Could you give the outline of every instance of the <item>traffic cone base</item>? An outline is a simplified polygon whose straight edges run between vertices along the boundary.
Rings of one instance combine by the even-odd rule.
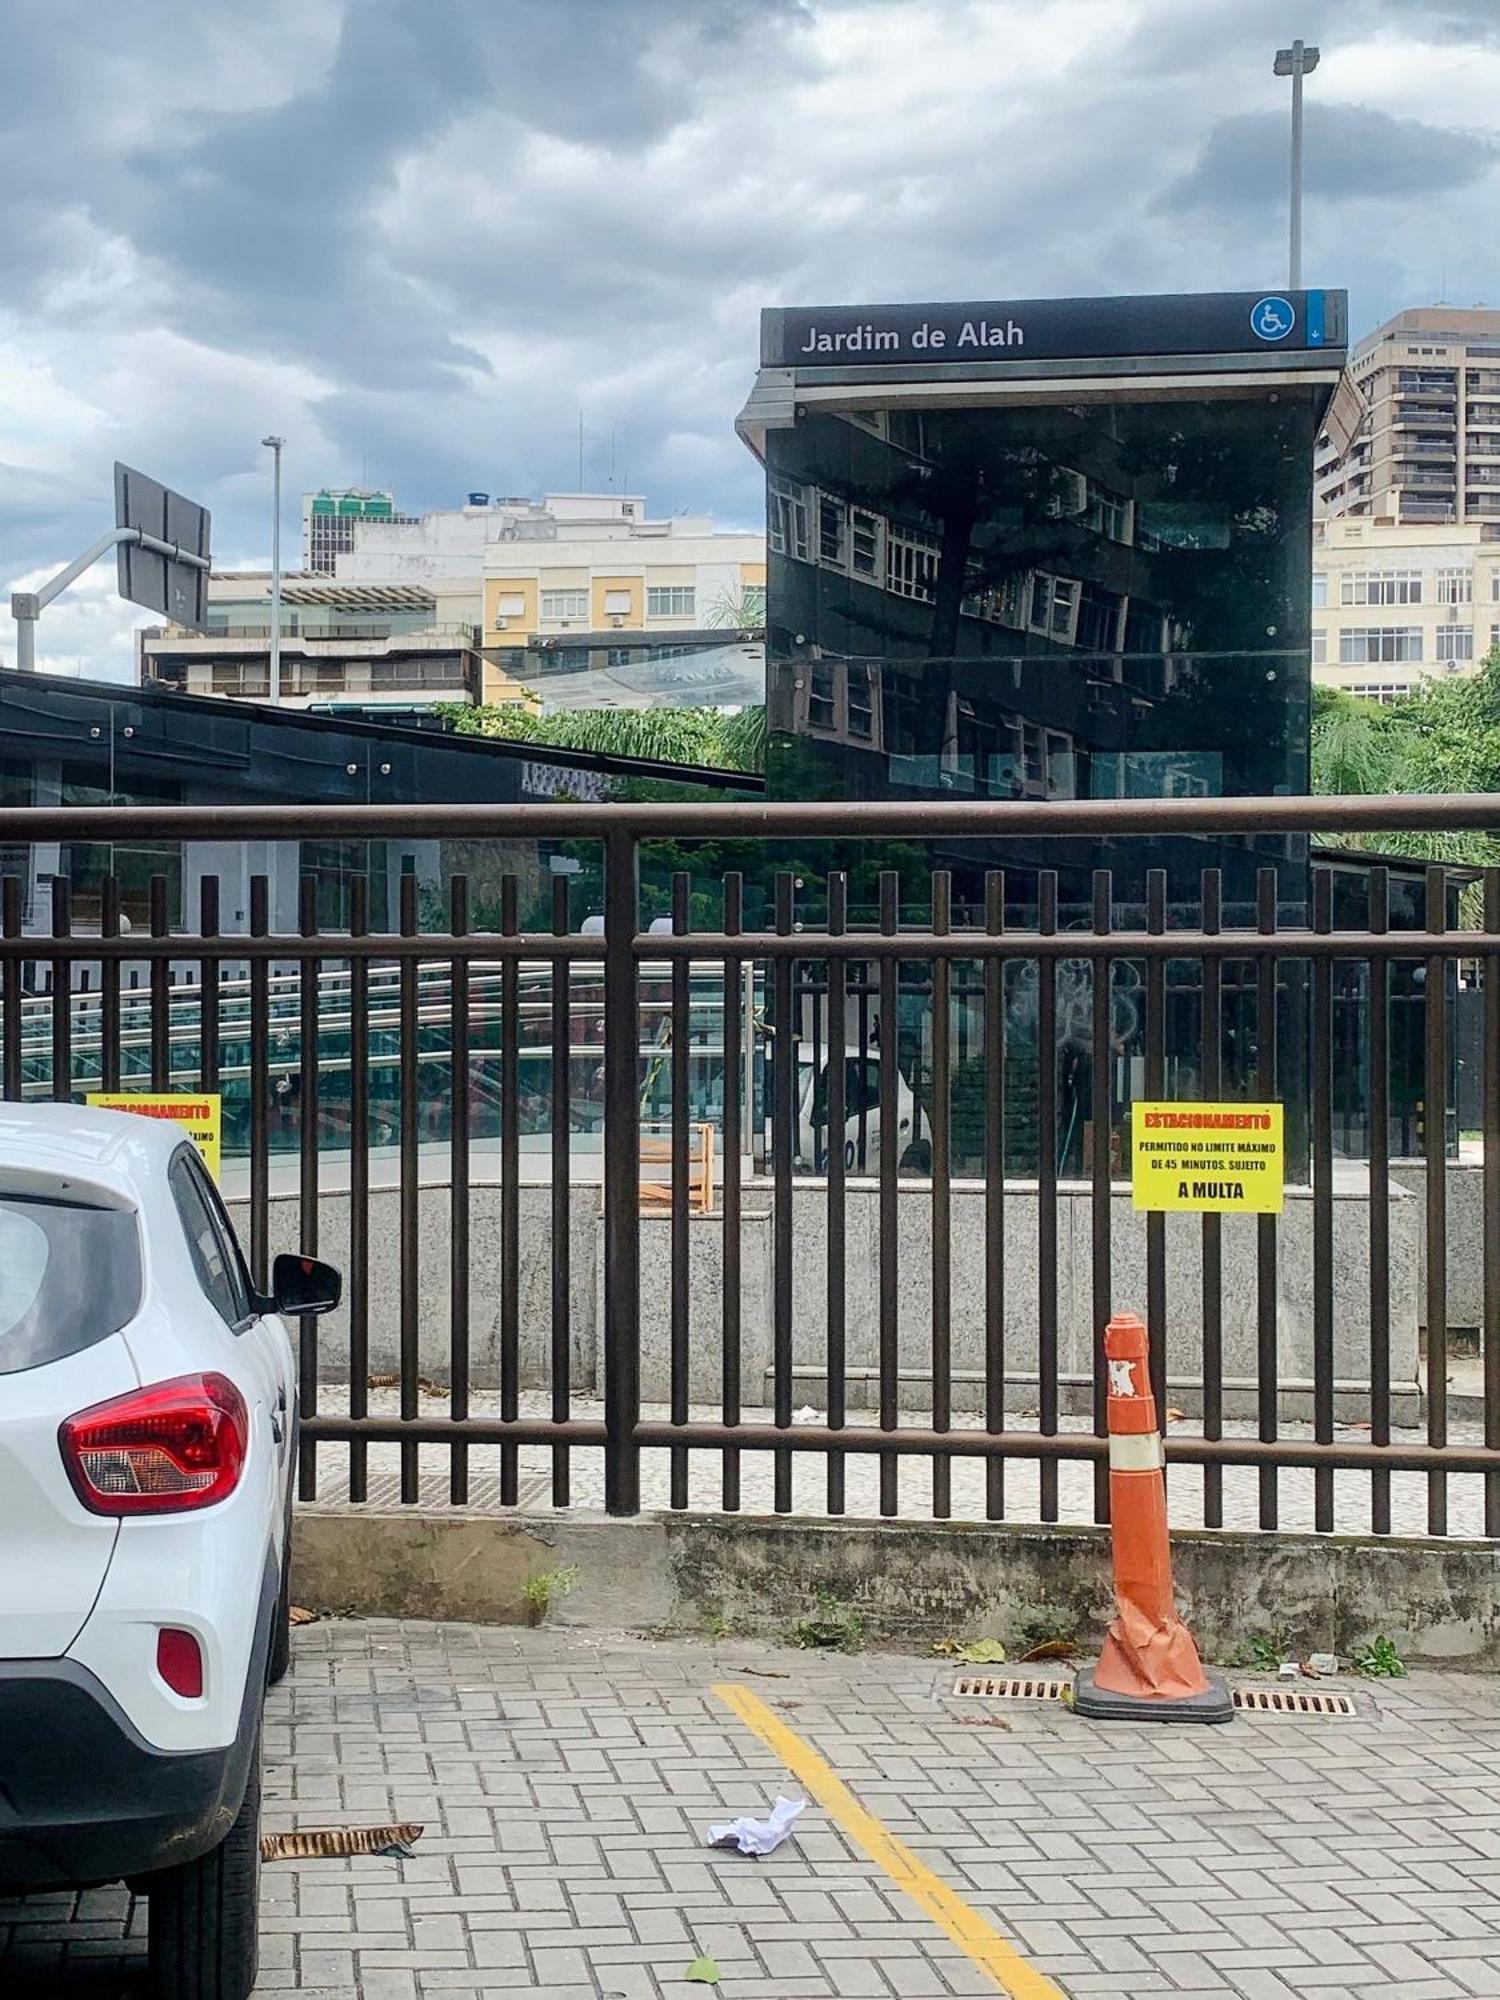
[[[1210,1668],[1201,1670],[1204,1686],[1201,1693],[1164,1697],[1122,1693],[1098,1686],[1096,1667],[1084,1667],[1076,1676],[1072,1704],[1076,1713],[1091,1719],[1222,1724],[1234,1718],[1233,1696],[1222,1676]]]

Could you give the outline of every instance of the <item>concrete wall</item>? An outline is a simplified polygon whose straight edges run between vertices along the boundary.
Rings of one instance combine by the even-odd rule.
[[[1447,1322],[1449,1329],[1479,1329],[1483,1322],[1483,1166],[1478,1162],[1449,1162],[1446,1171],[1447,1257]],[[1426,1169],[1422,1161],[1402,1161],[1391,1164],[1391,1179],[1411,1191],[1422,1219],[1418,1232],[1419,1270],[1419,1323],[1425,1324],[1426,1243],[1425,1220]]]
[[[981,1407],[986,1349],[984,1190],[966,1184],[953,1189],[951,1235],[953,1397],[959,1410]],[[1334,1192],[1334,1377],[1354,1417],[1369,1373],[1368,1204],[1362,1188]],[[1312,1372],[1312,1201],[1306,1189],[1290,1190],[1278,1233],[1278,1354],[1285,1415],[1305,1415]],[[808,1182],[794,1192],[792,1301],[798,1402],[825,1403],[827,1206],[823,1185]],[[1039,1292],[1036,1189],[1009,1187],[1004,1210],[1005,1338],[1008,1393],[1013,1408],[1035,1402]],[[851,1405],[874,1401],[879,1345],[879,1196],[873,1185],[857,1185],[846,1196],[846,1333]],[[1093,1334],[1090,1196],[1086,1188],[1072,1185],[1058,1202],[1057,1302],[1059,1365],[1079,1408],[1087,1401]],[[931,1343],[932,1198],[923,1183],[912,1183],[898,1193],[897,1286],[900,1365],[919,1406],[928,1396]],[[571,1381],[580,1391],[600,1387],[605,1309],[599,1189],[579,1186],[570,1191]],[[746,1197],[741,1248],[742,1397],[750,1404],[768,1402],[773,1330],[771,1194],[758,1185]],[[1255,1218],[1230,1216],[1223,1223],[1223,1339],[1228,1415],[1252,1412],[1257,1360]],[[1166,1217],[1168,1371],[1175,1399],[1191,1411],[1201,1370],[1201,1222],[1192,1215]],[[520,1189],[520,1312],[522,1385],[537,1388],[551,1381],[551,1192],[542,1185]],[[446,1186],[419,1189],[416,1284],[422,1370],[443,1381],[450,1355],[450,1196]],[[721,1393],[722,1218],[693,1218],[689,1228],[690,1397],[715,1402]],[[500,1191],[490,1184],[471,1192],[470,1263],[473,1385],[482,1389],[498,1383],[500,1298]],[[1416,1397],[1421,1202],[1402,1188],[1391,1195],[1391,1374],[1398,1396]],[[394,1373],[399,1365],[400,1193],[382,1186],[370,1196],[370,1352],[372,1373]],[[640,1222],[643,1399],[663,1403],[670,1393],[671,1226],[653,1215]],[[1112,1198],[1111,1296],[1116,1309],[1146,1310],[1146,1230],[1123,1189]],[[330,1191],[320,1201],[320,1254],[348,1269],[349,1195]],[[321,1370],[331,1382],[348,1370],[348,1317],[346,1308],[319,1324]],[[297,1248],[298,1200],[277,1195],[270,1202],[272,1250]],[[248,1229],[247,1203],[234,1201],[235,1224]]]
[[[575,1588],[551,1608],[552,1620],[574,1627],[702,1632],[709,1626],[740,1636],[779,1637],[814,1608],[821,1590],[862,1613],[870,1641],[926,1649],[934,1639],[992,1636],[1011,1642],[1039,1610],[1093,1647],[1111,1614],[1108,1536],[1100,1529],[970,1524],[864,1523],[676,1514],[616,1520],[588,1516],[361,1510],[316,1506],[298,1510],[292,1586],[297,1602],[330,1612],[498,1623],[523,1623],[526,1578],[562,1567],[577,1570]],[[1491,1543],[1199,1532],[1173,1535],[1177,1597],[1206,1657],[1225,1661],[1255,1634],[1276,1633],[1291,1651],[1350,1651],[1384,1633],[1408,1661],[1500,1668],[1500,1577]]]

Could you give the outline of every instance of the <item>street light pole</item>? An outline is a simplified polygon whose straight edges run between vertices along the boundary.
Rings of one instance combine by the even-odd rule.
[[[1317,67],[1321,52],[1316,46],[1304,44],[1299,37],[1289,49],[1277,50],[1273,72],[1279,76],[1291,76],[1292,86],[1289,220],[1289,289],[1301,289],[1302,240],[1303,78]]]
[[[267,435],[261,442],[273,452],[272,586],[271,591],[271,618],[269,664],[269,699],[274,704],[279,702],[281,693],[280,653],[281,643],[281,567],[280,544],[281,518],[281,461],[284,438],[278,435]]]

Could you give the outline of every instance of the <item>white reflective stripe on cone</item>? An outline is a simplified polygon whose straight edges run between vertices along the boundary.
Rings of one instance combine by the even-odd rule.
[[[1164,1466],[1164,1451],[1160,1433],[1113,1435],[1109,1437],[1109,1462],[1111,1470],[1138,1472],[1163,1470]]]

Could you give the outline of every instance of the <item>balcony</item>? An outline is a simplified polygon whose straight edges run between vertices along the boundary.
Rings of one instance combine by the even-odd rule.
[[[390,621],[345,624],[335,628],[298,629],[292,622],[284,625],[281,636],[283,650],[336,659],[353,650],[367,656],[374,645],[384,652],[425,652],[475,646],[477,629],[469,623],[436,623],[417,630],[393,630]],[[269,651],[269,632],[266,626],[233,626],[202,632],[160,627],[146,629],[141,635],[144,653],[159,651],[192,657],[207,655],[249,657]]]
[[[1457,427],[1456,409],[1445,411],[1403,403],[1396,406],[1392,414],[1392,428],[1397,429],[1422,429],[1439,436],[1455,434]]]
[[[1397,466],[1394,482],[1406,491],[1454,492],[1457,484],[1456,471],[1414,470]]]

